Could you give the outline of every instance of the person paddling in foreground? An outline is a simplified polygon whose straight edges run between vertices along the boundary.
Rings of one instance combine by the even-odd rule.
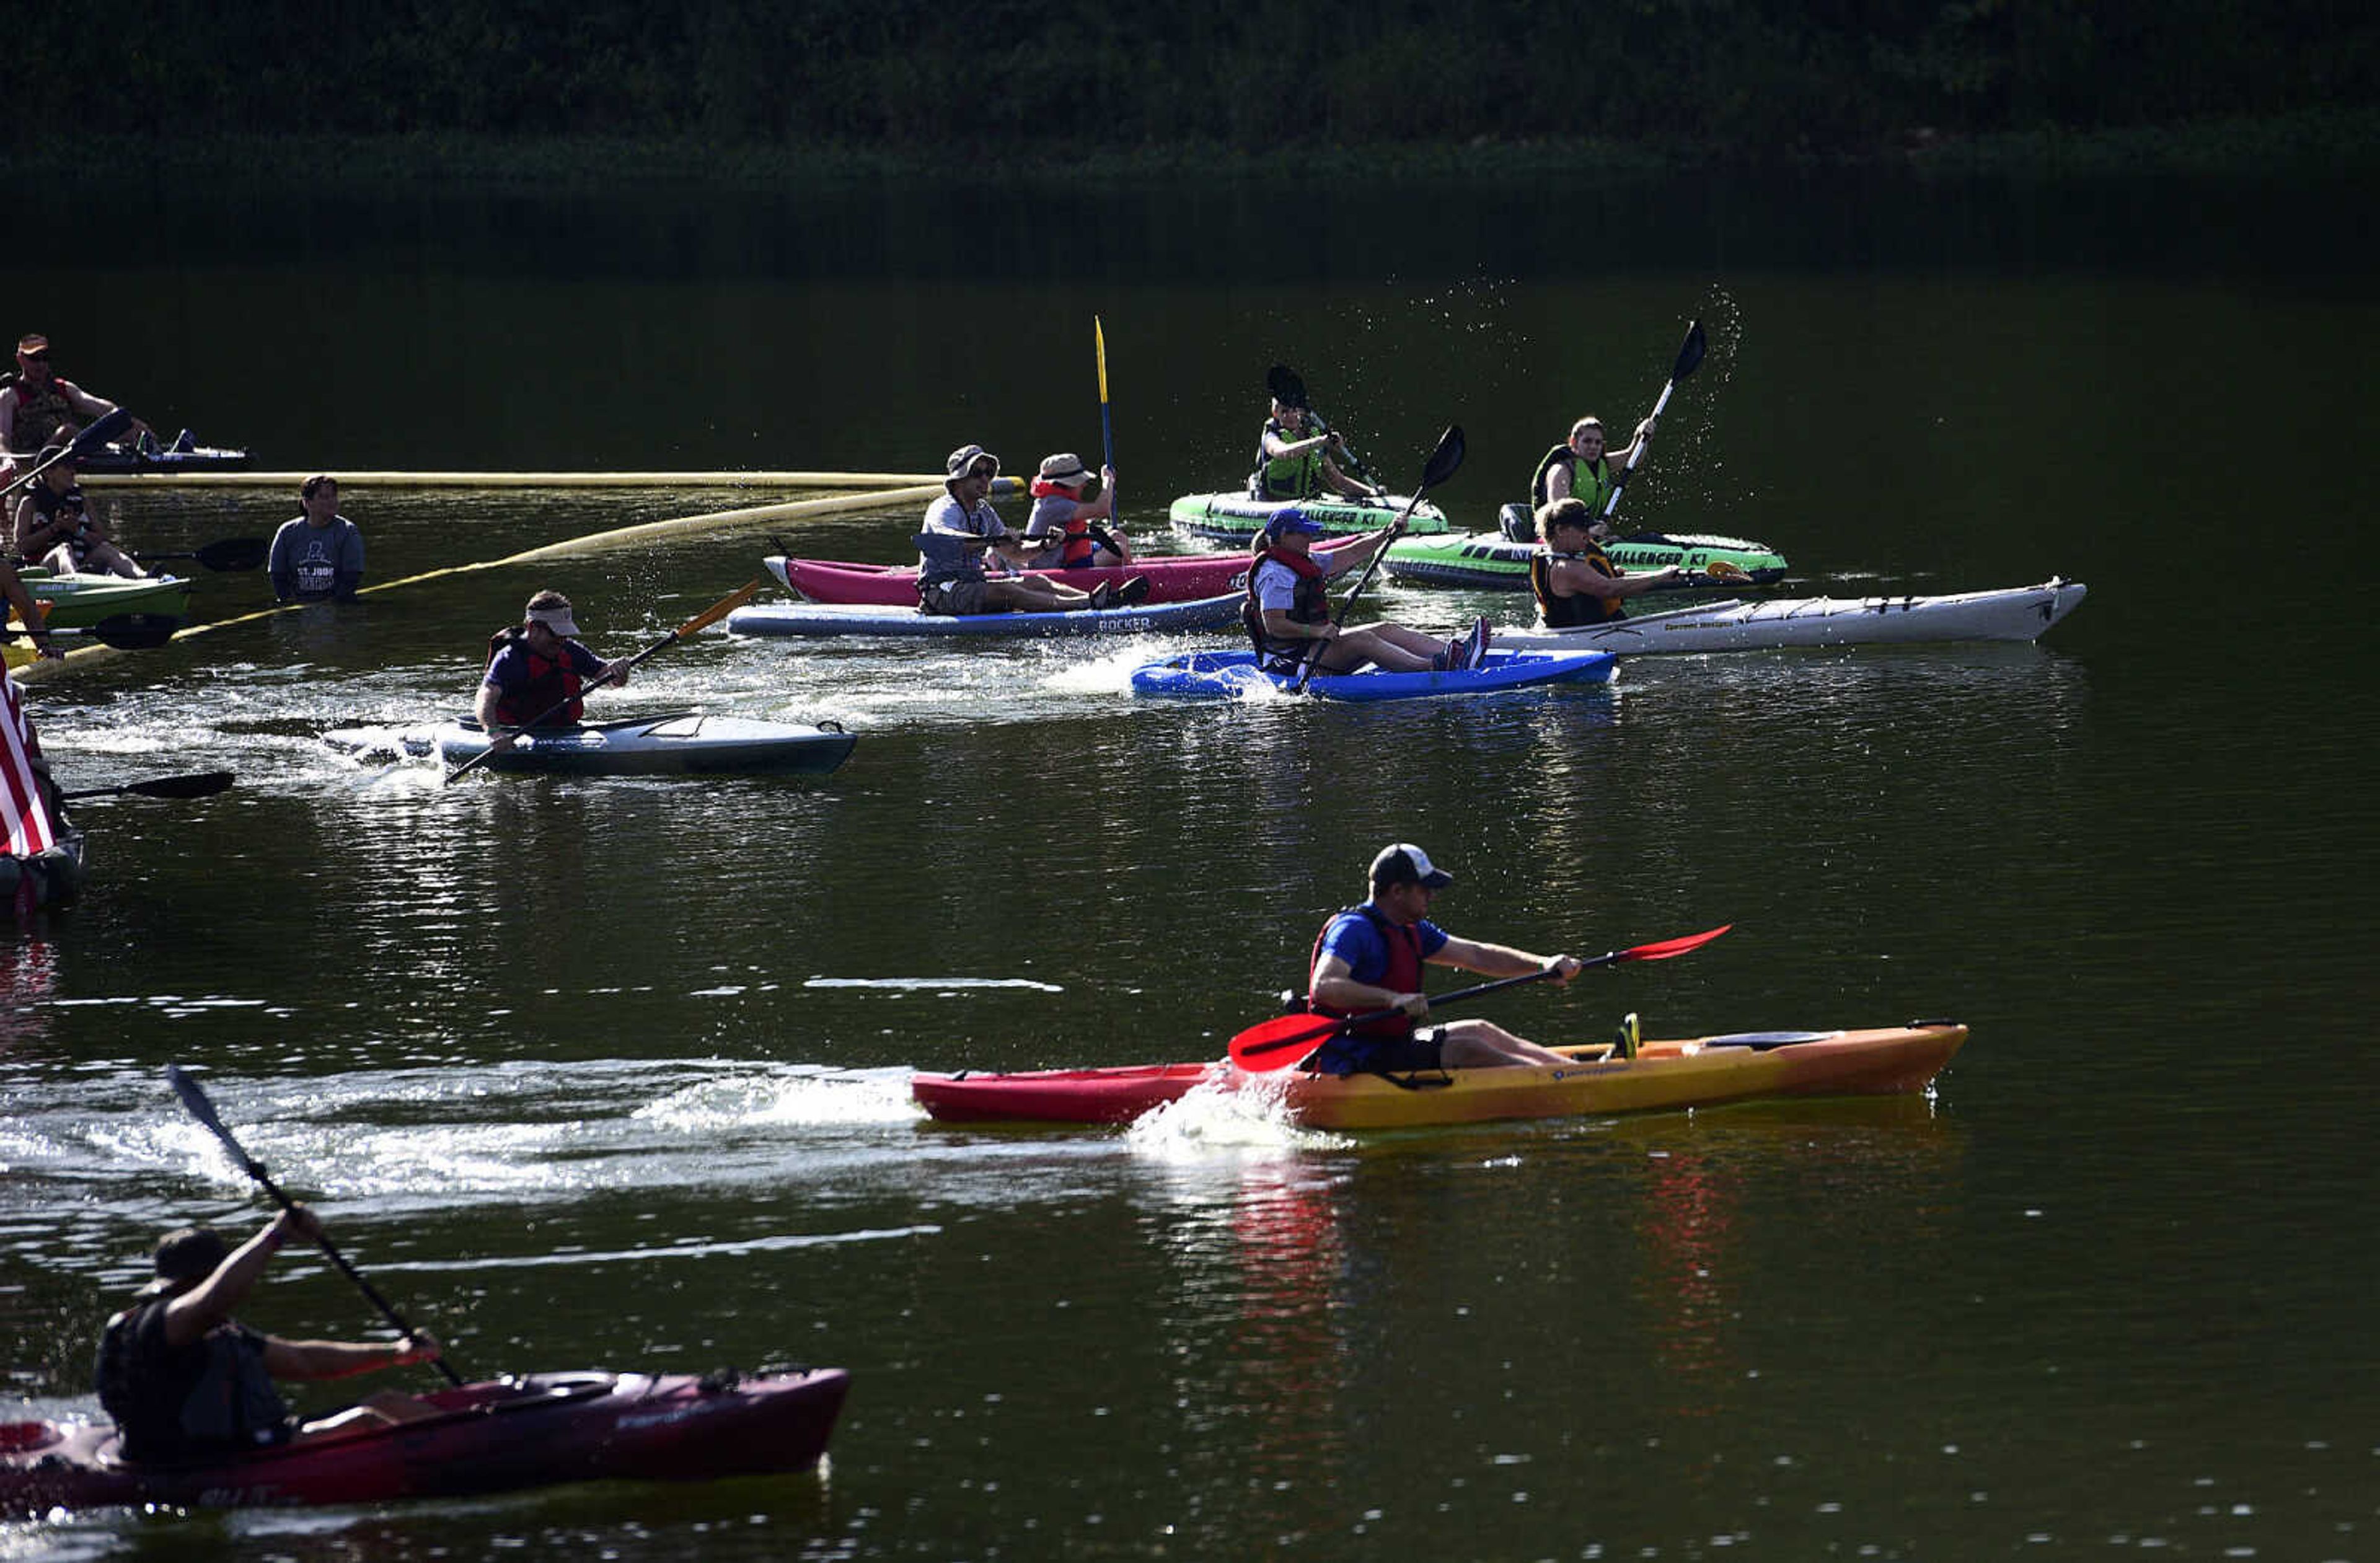
[[[1542,506],[1536,515],[1542,543],[1530,559],[1530,582],[1545,626],[1559,629],[1602,624],[1626,617],[1621,602],[1678,579],[1683,573],[1675,564],[1643,575],[1626,575],[1609,560],[1601,544],[1609,538],[1607,524],[1580,499],[1568,497]]]
[[[1331,622],[1327,580],[1368,563],[1394,536],[1394,527],[1381,529],[1371,540],[1338,550],[1324,562],[1311,558],[1312,538],[1323,529],[1301,506],[1287,506],[1273,515],[1257,539],[1257,560],[1249,576],[1242,618],[1267,672],[1295,674],[1316,652],[1314,642],[1325,642],[1315,665],[1320,672],[1342,672],[1370,662],[1390,672],[1449,671],[1476,667],[1487,649],[1489,630],[1485,618],[1476,620],[1466,636],[1445,641],[1387,621],[1343,630]]]
[[[608,683],[625,686],[628,680],[626,659],[605,662],[580,641],[569,600],[560,593],[550,589],[538,592],[527,603],[523,622],[491,636],[489,662],[478,695],[476,716],[492,739],[490,748],[500,753],[513,747],[517,732],[560,705],[560,725],[576,726],[583,714],[582,689]]]
[[[1115,513],[1115,472],[1109,466],[1099,472],[1099,498],[1087,502],[1083,497],[1094,477],[1077,455],[1059,453],[1044,459],[1031,488],[1035,502],[1024,533],[1027,541],[1057,546],[1057,557],[1047,562],[1061,569],[1121,566],[1131,563],[1130,544],[1121,532],[1095,527],[1093,523],[1112,522]]]
[[[1381,850],[1370,863],[1368,901],[1334,915],[1318,935],[1310,960],[1308,1007],[1320,1015],[1350,1015],[1393,1008],[1402,1013],[1332,1037],[1303,1067],[1331,1074],[1506,1066],[1572,1066],[1577,1060],[1532,1043],[1482,1019],[1465,1018],[1420,1032],[1415,1026],[1429,1013],[1421,970],[1426,963],[1451,966],[1498,978],[1550,970],[1553,981],[1565,986],[1583,967],[1572,955],[1541,956],[1505,946],[1453,938],[1427,918],[1432,898],[1453,881],[1418,845],[1399,842]]]
[[[322,1231],[317,1218],[301,1204],[284,1211],[237,1250],[212,1230],[188,1227],[165,1235],[153,1250],[155,1278],[128,1308],[108,1321],[99,1350],[96,1377],[102,1405],[116,1422],[125,1459],[148,1461],[192,1459],[223,1452],[324,1440],[439,1414],[438,1408],[415,1397],[386,1390],[325,1418],[304,1422],[291,1412],[273,1382],[326,1380],[436,1359],[442,1347],[425,1332],[391,1343],[287,1340],[241,1326],[232,1316],[262,1275],[269,1259],[292,1238],[317,1242]]]
[[[930,503],[915,540],[919,549],[918,581],[921,612],[953,616],[1004,612],[1014,610],[1045,612],[1103,609],[1141,600],[1149,590],[1146,579],[1137,577],[1118,587],[1103,584],[1089,593],[1041,575],[1013,575],[995,579],[988,576],[983,558],[989,548],[1010,568],[1023,570],[1042,550],[1010,533],[987,499],[1001,465],[997,457],[972,442],[953,452],[946,460],[946,493]]]

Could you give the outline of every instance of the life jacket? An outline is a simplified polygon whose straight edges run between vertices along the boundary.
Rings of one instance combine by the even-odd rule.
[[[505,726],[523,726],[566,701],[565,709],[556,714],[559,724],[577,725],[583,713],[580,675],[568,660],[552,660],[530,650],[517,625],[492,635],[490,641],[490,666],[508,645],[517,645],[528,671],[528,683],[513,692],[501,693],[496,709],[497,721]]]
[[[1591,463],[1582,461],[1565,442],[1551,448],[1539,462],[1532,480],[1532,509],[1541,507],[1551,500],[1548,486],[1550,472],[1556,466],[1569,466],[1572,470],[1572,496],[1579,499],[1598,515],[1603,512],[1612,492],[1619,487],[1619,479],[1611,470],[1608,456],[1599,456]]]
[[[1091,532],[1089,525],[1076,515],[1069,517],[1064,526],[1057,563],[1059,567],[1080,567],[1091,564],[1100,545]],[[1074,493],[1049,479],[1035,478],[1030,486],[1031,496],[1037,500],[1053,496],[1075,500]],[[1078,512],[1081,502],[1075,501]]]
[[[1268,559],[1281,563],[1297,576],[1294,598],[1287,614],[1296,624],[1319,624],[1330,617],[1326,569],[1310,556],[1266,545],[1257,554],[1247,574],[1241,619],[1262,665],[1271,666],[1288,658],[1292,667],[1274,671],[1293,671],[1312,650],[1315,643],[1307,639],[1278,640],[1268,635],[1257,593],[1257,572]]]
[[[64,383],[54,373],[39,389],[30,386],[19,376],[12,378],[7,388],[15,390],[18,401],[13,437],[19,452],[38,451],[61,426],[76,415],[65,394]]]
[[[1312,498],[1323,488],[1323,446],[1281,458],[1267,455],[1261,436],[1249,485],[1252,497],[1271,500]],[[1310,415],[1306,430],[1293,437],[1281,428],[1277,418],[1268,418],[1262,433],[1293,442],[1319,433]]]
[[[114,1316],[103,1334],[94,1377],[101,1403],[117,1424],[127,1460],[169,1460],[225,1448],[249,1448],[285,1442],[293,1429],[291,1412],[264,1367],[265,1338],[244,1327],[225,1323],[185,1348],[174,1349],[164,1339],[165,1296],[158,1296]]]
[[[61,515],[88,515],[88,509],[84,494],[78,484],[70,485],[62,494],[54,491],[46,480],[37,480],[27,488],[42,526],[47,527]],[[69,535],[58,539],[51,547],[65,547],[79,573],[91,548],[91,539]]]
[[[1619,572],[1600,547],[1591,541],[1581,553],[1558,555],[1542,547],[1534,551],[1529,562],[1529,580],[1544,624],[1556,629],[1586,626],[1615,621],[1626,616],[1618,600],[1585,592],[1558,597],[1551,588],[1550,571],[1557,558],[1580,559],[1603,576],[1617,578]]]
[[[1340,918],[1352,913],[1366,917],[1381,935],[1388,953],[1385,967],[1372,984],[1398,994],[1421,991],[1425,980],[1418,932],[1412,927],[1395,924],[1368,903],[1333,915],[1318,934],[1308,962],[1308,1010],[1318,1014],[1342,1016],[1356,1012],[1320,1003],[1311,998],[1312,973],[1321,958],[1325,938]],[[1350,1029],[1351,1036],[1398,1038],[1412,1034],[1412,1018],[1401,1013]]]

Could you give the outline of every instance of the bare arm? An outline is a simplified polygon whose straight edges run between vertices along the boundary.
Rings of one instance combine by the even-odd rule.
[[[1565,983],[1581,968],[1575,959],[1567,955],[1542,956],[1506,946],[1450,937],[1445,944],[1427,959],[1429,963],[1451,966],[1492,977],[1520,976],[1552,967],[1558,970],[1557,981]]]
[[[1549,581],[1559,596],[1592,595],[1609,601],[1637,597],[1678,577],[1683,573],[1673,565],[1642,575],[1605,575],[1582,558],[1557,558],[1549,572]]]
[[[286,1340],[274,1337],[267,1337],[262,1364],[275,1379],[300,1381],[328,1380],[431,1360],[441,1355],[440,1344],[424,1331],[394,1342],[346,1342],[324,1340]]]
[[[261,1275],[270,1258],[293,1233],[310,1240],[320,1233],[319,1223],[300,1207],[298,1211],[285,1210],[228,1256],[204,1280],[167,1302],[163,1327],[168,1345],[187,1346],[228,1320]]]
[[[1314,966],[1310,986],[1310,999],[1332,1008],[1353,1012],[1401,1008],[1416,1020],[1427,1013],[1427,997],[1419,993],[1401,993],[1378,986],[1359,982],[1352,977],[1352,968],[1339,956],[1327,954]]]

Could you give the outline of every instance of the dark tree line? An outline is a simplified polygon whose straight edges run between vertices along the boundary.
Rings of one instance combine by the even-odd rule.
[[[1923,136],[2168,126],[2373,107],[2380,98],[2380,7],[2331,0],[1389,0],[1367,6],[1086,4],[1084,0],[707,0],[684,6],[625,0],[254,0],[234,6],[133,0],[100,12],[67,5],[27,9],[13,27],[18,134],[42,123],[155,138],[466,132],[475,135],[705,138],[728,146],[829,144],[908,152],[1218,146],[1257,156],[1298,147],[1609,139],[1748,160],[1776,151],[1867,152]]]

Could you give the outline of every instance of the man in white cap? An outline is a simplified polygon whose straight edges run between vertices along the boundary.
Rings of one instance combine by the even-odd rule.
[[[1318,1014],[1350,1015],[1394,1008],[1400,1013],[1333,1037],[1309,1061],[1307,1068],[1334,1074],[1524,1065],[1573,1066],[1578,1060],[1525,1040],[1488,1021],[1469,1017],[1419,1032],[1415,1025],[1429,1012],[1422,980],[1425,963],[1451,966],[1493,977],[1519,976],[1548,969],[1564,986],[1583,966],[1572,955],[1541,956],[1506,946],[1453,938],[1427,918],[1432,897],[1453,881],[1418,845],[1398,842],[1381,850],[1370,863],[1368,901],[1334,915],[1317,939],[1310,961],[1308,1006]]]
[[[492,735],[492,748],[500,752],[511,747],[517,731],[538,721],[565,726],[576,725],[583,714],[582,690],[607,683],[625,686],[629,673],[626,659],[605,662],[580,641],[570,601],[558,591],[541,590],[528,600],[522,623],[500,631],[490,639],[490,659],[478,696],[476,713],[480,725]]]
[[[1059,612],[1106,608],[1147,595],[1146,581],[1126,584],[1140,588],[1135,594],[1104,584],[1090,593],[1057,582],[1045,574],[989,578],[982,556],[988,547],[1019,569],[1042,551],[1010,533],[987,499],[1000,466],[998,458],[977,444],[966,444],[951,453],[946,461],[946,493],[932,502],[914,539],[919,549],[918,581],[921,612],[947,616],[1020,612]]]

